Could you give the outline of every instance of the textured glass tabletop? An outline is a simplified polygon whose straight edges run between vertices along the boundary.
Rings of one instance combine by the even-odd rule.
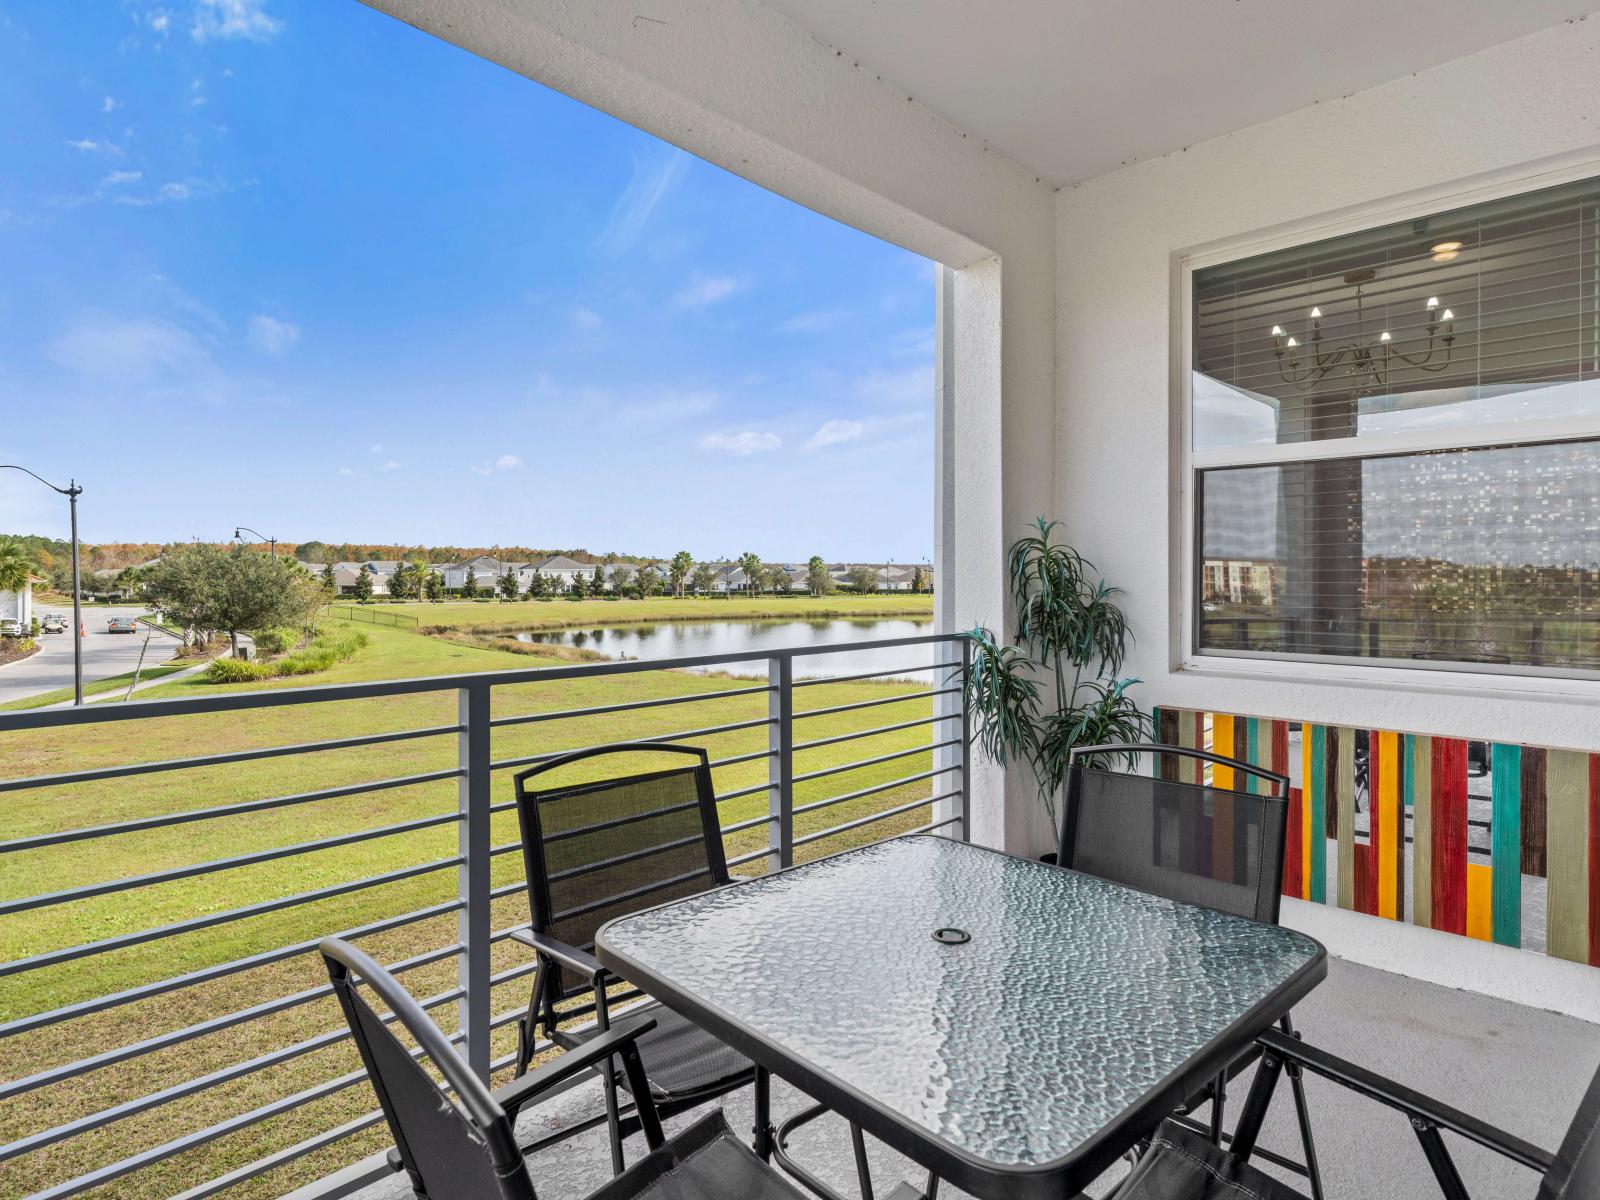
[[[616,920],[598,934],[600,959],[796,1083],[816,1083],[948,1150],[975,1169],[1029,1175],[1071,1159],[1237,1024],[1249,1024],[1236,1049],[1322,977],[1323,953],[1316,941],[1291,931],[1169,901],[1080,874],[939,837],[919,836],[889,841]],[[971,936],[953,945],[933,937],[944,926]]]

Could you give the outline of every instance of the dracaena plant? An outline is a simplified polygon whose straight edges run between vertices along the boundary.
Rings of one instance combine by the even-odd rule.
[[[1007,558],[1008,582],[1016,614],[1015,636],[1007,643],[982,625],[971,631],[971,665],[963,684],[982,751],[996,763],[1026,762],[1032,769],[1053,830],[1059,833],[1056,802],[1074,747],[1112,742],[1139,742],[1151,731],[1151,720],[1127,693],[1138,680],[1120,676],[1131,634],[1117,598],[1121,592],[1100,578],[1092,563],[1053,536],[1060,523],[1039,517],[1032,531],[1011,546]]]

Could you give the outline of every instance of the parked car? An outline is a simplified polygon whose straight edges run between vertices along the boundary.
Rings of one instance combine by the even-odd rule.
[[[41,632],[48,634],[54,634],[65,633],[68,628],[68,622],[64,615],[56,613],[45,614],[41,624]]]
[[[19,638],[23,636],[24,631],[20,621],[14,618],[2,618],[0,622],[0,637],[8,637]]]
[[[137,633],[137,619],[133,617],[120,616],[109,618],[108,627],[108,633]]]

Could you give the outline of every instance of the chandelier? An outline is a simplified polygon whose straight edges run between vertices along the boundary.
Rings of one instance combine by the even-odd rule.
[[[1373,269],[1348,272],[1343,281],[1355,288],[1357,338],[1334,345],[1324,345],[1321,307],[1314,305],[1309,311],[1309,345],[1286,333],[1282,325],[1274,324],[1271,330],[1279,377],[1301,391],[1309,391],[1336,373],[1353,381],[1354,389],[1388,391],[1390,368],[1398,365],[1429,372],[1443,371],[1450,365],[1454,339],[1454,314],[1448,306],[1442,309],[1437,295],[1425,299],[1424,347],[1410,354],[1397,349],[1391,330],[1385,329],[1369,340],[1365,335],[1363,286],[1377,276]]]

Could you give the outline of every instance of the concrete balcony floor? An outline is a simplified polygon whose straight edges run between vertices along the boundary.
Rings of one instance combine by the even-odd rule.
[[[1436,1096],[1553,1152],[1600,1060],[1600,1026],[1468,992],[1453,990],[1333,959],[1327,980],[1294,1012],[1297,1026],[1307,1040]],[[1414,1136],[1404,1117],[1313,1078],[1307,1087],[1329,1200],[1417,1200],[1439,1194]],[[579,1200],[610,1178],[609,1156],[603,1130],[593,1130],[531,1160],[532,1174],[541,1200]],[[1538,1181],[1532,1174],[1450,1134],[1444,1135],[1473,1197],[1496,1200],[1533,1197]],[[798,1159],[847,1196],[857,1195],[846,1126],[830,1116],[799,1132],[790,1147]],[[524,1117],[519,1130],[526,1136],[599,1109],[599,1087],[592,1083],[568,1092]],[[1284,1085],[1277,1093],[1261,1145],[1301,1157],[1288,1090]],[[920,1182],[924,1175],[915,1165],[872,1141],[875,1193],[885,1197],[898,1179]],[[401,1176],[356,1192],[360,1200],[403,1200],[412,1194]],[[731,1125],[742,1131],[752,1124],[748,1090],[724,1099]],[[779,1120],[806,1105],[804,1096],[775,1081],[774,1112]],[[1120,1168],[1099,1181],[1090,1194],[1103,1197],[1115,1189]],[[1249,1084],[1247,1074],[1236,1081],[1229,1121]],[[669,1124],[669,1133],[694,1118],[691,1113]],[[940,1197],[965,1196],[952,1188],[941,1188]]]

